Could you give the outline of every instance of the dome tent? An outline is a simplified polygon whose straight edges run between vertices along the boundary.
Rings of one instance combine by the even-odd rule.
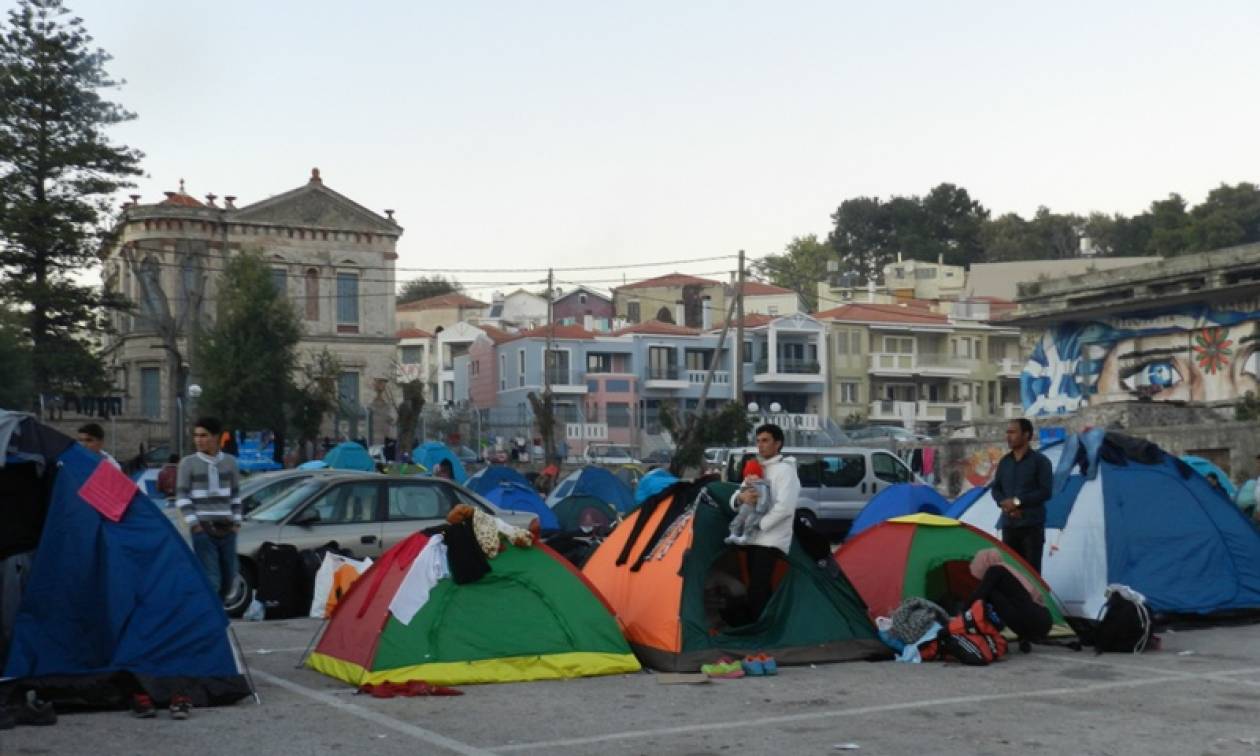
[[[851,539],[873,526],[892,518],[918,513],[941,515],[951,504],[933,488],[924,484],[912,484],[907,483],[892,485],[882,490],[867,503],[854,520],[845,539]]]
[[[512,483],[502,483],[483,493],[485,498],[502,509],[534,513],[538,518],[539,528],[543,531],[553,531],[560,529],[560,524],[554,512],[548,508],[540,495],[529,486]]]
[[[530,486],[529,480],[522,474],[514,468],[504,465],[497,464],[487,466],[468,477],[464,483],[465,487],[484,496],[495,487],[503,483],[510,483],[528,487]]]

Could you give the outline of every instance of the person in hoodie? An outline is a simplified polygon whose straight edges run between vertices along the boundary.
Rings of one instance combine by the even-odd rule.
[[[794,459],[782,457],[781,451],[784,441],[784,432],[776,424],[763,424],[756,429],[757,461],[762,469],[761,481],[769,486],[772,505],[762,516],[758,529],[748,537],[746,545],[741,547],[745,551],[749,574],[748,601],[753,621],[760,617],[772,594],[772,577],[777,562],[789,552],[793,535],[793,521],[800,490]],[[742,489],[733,495],[730,504],[735,510],[742,506],[756,506],[759,493],[754,489]]]

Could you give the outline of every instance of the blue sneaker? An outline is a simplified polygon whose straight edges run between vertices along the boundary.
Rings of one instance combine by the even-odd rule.
[[[759,657],[759,661],[761,662],[765,675],[772,676],[777,674],[777,662],[773,657],[763,652]]]
[[[741,661],[741,665],[744,671],[746,676],[763,676],[767,674],[764,665],[759,656],[748,655]]]

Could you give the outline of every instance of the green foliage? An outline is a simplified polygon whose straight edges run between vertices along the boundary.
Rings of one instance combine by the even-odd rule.
[[[806,311],[812,312],[826,308],[827,302],[820,309],[817,294],[817,283],[827,277],[827,261],[834,259],[835,253],[833,249],[819,240],[815,234],[795,238],[787,245],[782,255],[769,255],[753,263],[753,272],[774,284],[794,291],[801,295]]]
[[[293,392],[289,401],[289,421],[300,442],[318,440],[324,419],[338,409],[337,377],[341,371],[341,362],[328,348],[324,348],[302,367],[302,384],[293,386]]]
[[[0,273],[0,300],[24,306],[24,335],[32,346],[30,371],[35,392],[83,391],[102,385],[101,367],[80,334],[103,330],[102,311],[123,303],[77,282],[72,274],[93,268],[114,193],[129,185],[126,178],[139,174],[140,152],[108,142],[106,128],[135,118],[131,113],[102,97],[102,92],[119,86],[104,71],[110,57],[93,43],[80,19],[71,16],[60,0],[20,0],[0,29]]]
[[[435,274],[431,276],[420,276],[404,283],[397,296],[396,303],[400,305],[449,293],[457,293],[463,290],[462,285],[453,278],[449,279],[440,274]]]
[[[1240,398],[1235,406],[1235,420],[1252,422],[1260,420],[1260,398],[1257,398],[1254,392],[1248,391],[1244,396]]]
[[[716,446],[739,446],[747,443],[752,424],[744,407],[736,402],[723,403],[718,410],[697,411],[682,416],[673,402],[663,402],[660,411],[660,421],[663,428],[669,432],[675,443],[675,450],[670,467],[671,473],[681,476],[686,470],[702,467],[705,448]]]
[[[22,332],[22,319],[14,313],[0,308],[0,409],[27,410],[31,408],[33,389],[31,370],[32,356],[30,347]]]
[[[415,380],[400,384],[402,399],[397,408],[398,424],[398,438],[405,448],[410,450],[410,443],[416,438],[416,429],[419,417],[425,405],[423,381]]]
[[[218,286],[218,313],[214,324],[203,331],[197,357],[203,382],[202,410],[216,415],[232,428],[284,430],[286,426],[286,409],[297,392],[293,376],[297,364],[296,346],[302,335],[301,321],[293,305],[275,289],[267,263],[257,252],[247,252],[228,259]]]

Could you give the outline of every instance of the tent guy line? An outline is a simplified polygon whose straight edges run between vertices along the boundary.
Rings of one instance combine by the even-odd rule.
[[[1073,695],[1178,682],[1227,682],[1249,683],[1249,681],[1227,679],[1233,676],[1260,673],[1259,667],[1223,672],[1211,672],[1200,674],[1184,673],[1166,674],[1155,677],[1108,682],[1076,687],[1063,687],[1026,691],[951,697],[858,707],[846,709],[721,722],[709,722],[700,724],[626,731],[586,737],[493,746],[489,750],[496,753],[581,746],[614,741],[728,730],[734,728],[759,727],[838,718],[966,704]]]

